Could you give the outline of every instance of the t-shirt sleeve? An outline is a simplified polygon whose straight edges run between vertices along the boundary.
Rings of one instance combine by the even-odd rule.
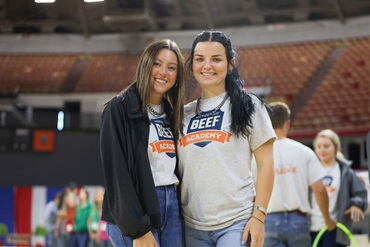
[[[314,152],[314,151],[307,147],[307,162],[304,162],[308,165],[307,166],[309,181],[308,180],[310,186],[311,185],[324,177],[326,173],[320,161]]]
[[[272,138],[276,140],[276,136],[272,126],[272,124],[265,105],[256,96],[252,95],[251,94],[255,108],[255,110],[252,116],[252,126],[254,126],[250,129],[251,133],[249,137],[250,147],[251,145],[251,150],[253,151],[266,142]]]

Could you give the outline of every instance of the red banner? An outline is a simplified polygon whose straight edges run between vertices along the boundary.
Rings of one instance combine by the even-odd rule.
[[[54,141],[55,131],[53,130],[34,130],[33,135],[33,151],[38,152],[50,152],[54,151]]]

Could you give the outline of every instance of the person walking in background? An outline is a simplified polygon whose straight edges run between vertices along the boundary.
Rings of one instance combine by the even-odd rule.
[[[62,192],[59,192],[55,195],[53,200],[47,203],[45,210],[45,226],[47,230],[48,233],[46,237],[46,246],[49,247],[56,247],[57,245],[57,240],[54,235],[54,232],[56,224],[58,211],[58,207],[62,200],[62,196],[63,196]]]
[[[59,209],[57,214],[57,218],[54,233],[54,235],[57,240],[58,244],[58,247],[61,247],[68,246],[70,238],[70,234],[72,233],[73,229],[74,221],[76,213],[76,209],[77,201],[76,195],[74,191],[65,191],[64,194],[62,203]]]
[[[88,217],[90,216],[91,208],[91,203],[89,200],[89,194],[87,190],[83,187],[82,186],[79,190],[78,195],[79,200],[77,204],[75,217],[74,219],[73,230],[70,234],[70,240],[69,238],[70,247],[87,247],[89,242],[89,236],[87,222],[88,224]]]
[[[266,230],[264,247],[307,247],[311,246],[311,242],[308,215],[311,210],[309,199],[309,189],[310,187],[318,203],[317,209],[323,214],[323,222],[328,226],[330,230],[334,229],[336,222],[330,218],[328,210],[329,201],[325,188],[320,180],[325,176],[325,172],[314,152],[308,147],[298,142],[287,137],[290,127],[290,110],[288,105],[282,102],[271,102],[269,105],[271,109],[270,116],[273,127],[278,139],[274,143],[274,159],[275,175],[274,184],[265,222]]]
[[[339,136],[332,130],[326,129],[319,132],[314,139],[314,149],[325,170],[325,175],[322,179],[328,193],[329,199],[329,209],[331,217],[343,224],[349,229],[351,229],[352,221],[356,222],[364,218],[364,213],[368,206],[367,195],[367,191],[364,185],[352,169],[342,160],[338,156],[341,150],[341,146]],[[319,247],[342,247],[350,245],[350,241],[343,231],[338,228],[331,231],[326,231],[319,241]],[[311,223],[311,232],[312,240],[314,240],[320,230],[325,226],[325,222],[323,222],[321,213],[317,210],[318,204],[314,197],[312,200],[313,206],[310,217]]]
[[[229,38],[223,33],[219,31],[204,31],[197,36],[193,43],[187,63],[188,67],[201,87],[201,94],[199,98],[185,106],[184,113],[184,133],[178,143],[179,169],[181,180],[181,202],[185,224],[186,245],[190,247],[216,246],[220,247],[239,246],[253,246],[262,246],[264,238],[264,219],[272,188],[274,175],[272,149],[275,136],[264,102],[256,96],[245,92],[235,62],[236,55]],[[257,160],[259,180],[256,187],[256,193],[250,173],[252,154],[254,154]]]
[[[101,218],[100,220],[105,189],[102,187],[96,189],[94,196],[94,203],[93,203],[90,215],[88,219],[88,227],[90,236],[91,246],[96,247],[111,247],[112,245],[110,241],[108,235],[107,237],[105,233],[106,227],[106,222],[102,222]]]
[[[185,93],[184,76],[184,64],[182,55],[176,43],[166,38],[152,43],[146,47],[140,58],[134,81],[130,86],[108,102],[103,112],[100,133],[100,144],[106,191],[103,202],[102,219],[108,222],[106,231],[114,246],[143,246],[180,247],[182,243],[182,227],[176,190],[179,180],[175,173],[176,163],[176,157],[175,142],[182,130],[183,109]]]
[[[88,218],[88,227],[90,239],[92,246],[96,247],[100,245],[100,234],[99,229],[101,213],[102,206],[104,195],[104,188],[97,188],[95,191],[93,204],[92,205],[89,217]]]

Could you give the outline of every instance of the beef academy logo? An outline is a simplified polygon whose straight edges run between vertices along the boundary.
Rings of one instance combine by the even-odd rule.
[[[162,118],[158,118],[160,119],[151,119],[151,125],[152,123],[155,128],[157,132],[158,137],[158,141],[151,142],[150,145],[152,149],[153,152],[162,153],[166,152],[165,153],[171,158],[175,157],[175,147],[174,138],[170,128],[167,124],[164,123],[164,119]]]
[[[207,145],[213,141],[222,143],[229,142],[232,134],[227,132],[221,131],[221,127],[224,113],[220,109],[214,114],[207,117],[201,117],[197,115],[192,118],[191,119],[188,127],[187,134],[180,139],[180,146],[186,146],[192,144],[197,145],[195,146],[203,147]]]
[[[327,175],[322,178],[322,182],[324,185],[328,193],[332,193],[336,191],[335,187],[332,186],[334,178],[333,180],[333,177],[331,175]]]

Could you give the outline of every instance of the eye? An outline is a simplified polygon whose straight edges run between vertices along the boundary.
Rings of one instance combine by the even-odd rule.
[[[157,61],[155,61],[153,65],[155,67],[159,67],[160,65],[161,64]]]
[[[176,71],[177,69],[177,67],[175,66],[169,66],[168,70],[169,69],[171,71]]]
[[[214,58],[213,61],[216,62],[221,62],[223,60],[220,58]]]
[[[201,62],[204,61],[204,58],[198,57],[197,56],[194,60],[197,62]]]

